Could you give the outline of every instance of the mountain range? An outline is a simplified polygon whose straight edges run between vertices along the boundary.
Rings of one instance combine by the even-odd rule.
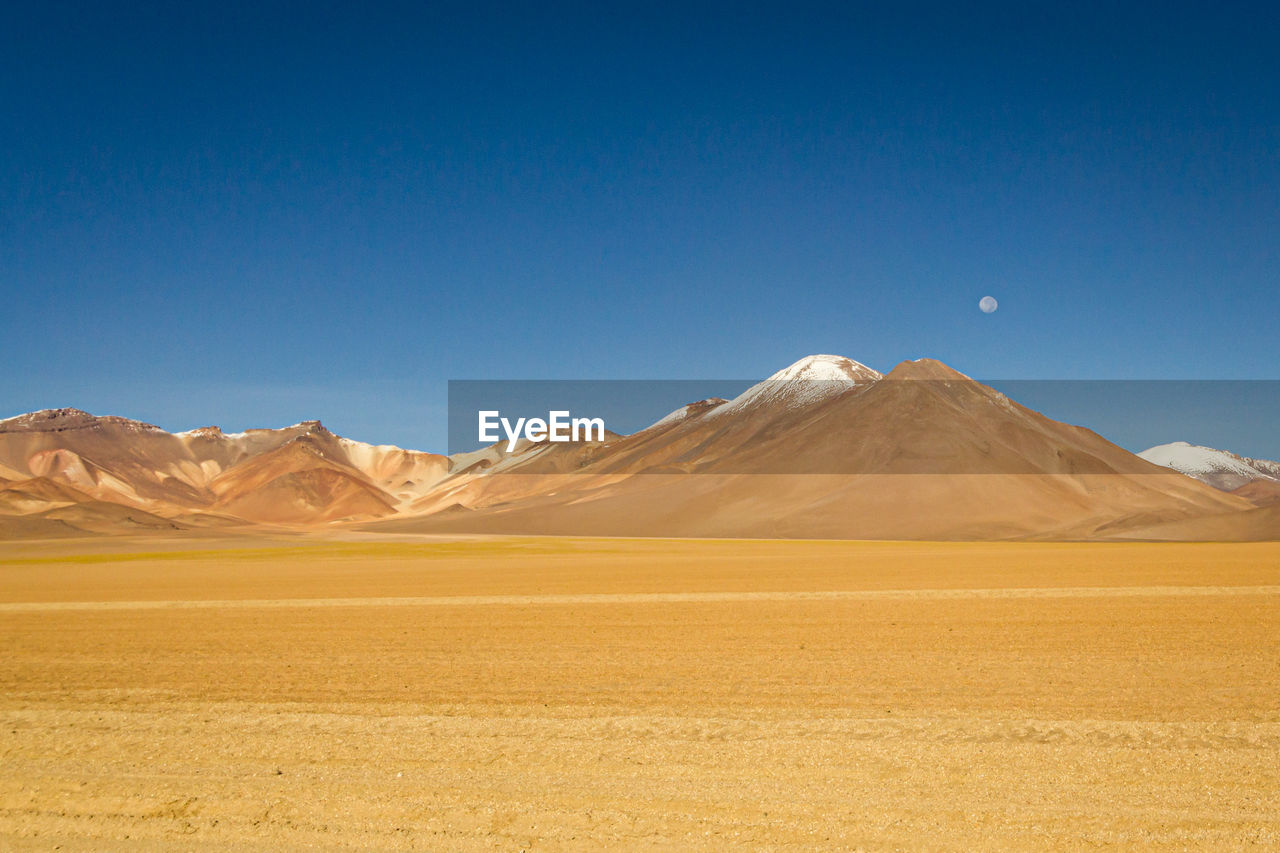
[[[177,533],[351,529],[389,533],[504,533],[592,535],[935,539],[1280,538],[1280,465],[1224,454],[1223,468],[1188,463],[1202,449],[1176,442],[1135,455],[1085,428],[1054,421],[934,360],[905,361],[885,375],[848,358],[818,354],[801,360],[731,400],[711,399],[685,405],[636,433],[574,444],[520,443],[508,453],[505,443],[452,457],[348,440],[312,420],[283,428],[226,433],[213,426],[174,434],[127,418],[94,416],[76,409],[45,410],[0,421],[0,538],[29,538],[127,532]]]

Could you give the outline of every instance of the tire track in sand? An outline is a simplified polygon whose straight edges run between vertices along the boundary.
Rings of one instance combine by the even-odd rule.
[[[184,609],[265,609],[290,608],[483,606],[580,605],[755,602],[784,601],[1026,599],[1239,596],[1261,596],[1280,595],[1280,585],[1249,586],[1177,586],[905,589],[809,591],[693,592],[478,595],[402,597],[351,597],[313,598],[4,602],[0,603],[0,613]]]

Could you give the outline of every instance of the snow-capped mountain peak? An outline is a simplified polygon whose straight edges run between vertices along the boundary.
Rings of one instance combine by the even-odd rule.
[[[854,360],[838,355],[820,354],[805,357],[772,375],[767,379],[753,386],[731,401],[712,410],[708,415],[716,417],[765,404],[790,408],[804,407],[845,392],[856,386],[870,384],[882,378],[882,374]]]
[[[862,382],[873,381],[882,378],[882,374],[852,359],[837,355],[819,354],[805,357],[771,375],[766,381],[790,381],[795,380],[810,381]]]
[[[1280,463],[1241,456],[1230,452],[1193,444],[1185,441],[1176,441],[1147,449],[1138,454],[1141,458],[1158,465],[1172,469],[1223,490],[1233,490],[1250,482],[1261,479],[1280,480]]]

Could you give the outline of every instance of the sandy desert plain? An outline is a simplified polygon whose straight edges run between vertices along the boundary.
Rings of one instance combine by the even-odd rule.
[[[4,543],[0,566],[0,848],[20,850],[385,848],[433,850],[694,849],[1075,849],[1109,845],[1145,849],[1280,847],[1280,543],[990,543],[351,536],[317,539],[110,539]]]

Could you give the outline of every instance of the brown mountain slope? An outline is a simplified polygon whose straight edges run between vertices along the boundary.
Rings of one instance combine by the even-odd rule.
[[[98,533],[177,532],[190,529],[190,525],[144,511],[138,508],[104,501],[89,501],[48,510],[39,514],[38,518],[65,523],[79,530]]]
[[[17,515],[33,513],[46,510],[56,506],[87,502],[94,499],[87,493],[45,477],[38,477],[7,483],[0,488],[0,513]]]
[[[214,479],[208,488],[216,497],[215,508],[233,515],[258,521],[292,524],[315,524],[346,518],[379,517],[393,513],[395,501],[348,464],[330,436],[301,435],[269,452],[258,455]]]
[[[0,540],[43,539],[62,538],[84,536],[88,531],[76,527],[59,520],[55,520],[29,515],[21,515],[15,516],[0,514]]]
[[[1232,494],[1246,499],[1257,506],[1267,506],[1280,502],[1280,481],[1265,479],[1258,479],[1232,490]]]
[[[1269,541],[1280,540],[1280,504],[1272,504],[1242,512],[1199,517],[1165,522],[1129,529],[1111,538],[1170,541]]]
[[[1109,538],[1131,527],[1214,514],[1240,514],[1239,504],[1203,504],[1162,494],[1159,484],[1115,474],[1055,475],[1018,474],[894,475],[751,474],[653,475],[611,481],[537,475],[531,483],[522,475],[503,476],[504,491],[485,490],[482,503],[468,506],[465,492],[431,515],[393,519],[363,527],[386,532],[452,532],[630,536],[671,536],[902,539],[987,539],[1020,538],[1077,539]],[[1175,491],[1183,486],[1170,476],[1163,484]],[[523,494],[508,498],[507,489]]]

